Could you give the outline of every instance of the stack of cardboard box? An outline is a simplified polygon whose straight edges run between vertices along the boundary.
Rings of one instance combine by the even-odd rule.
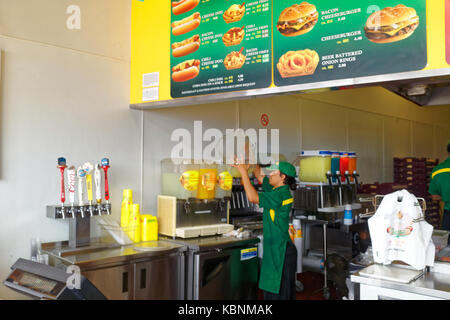
[[[429,223],[438,229],[440,224],[439,202],[433,201],[430,194],[428,193],[429,185],[431,178],[431,173],[434,167],[439,163],[438,159],[415,158],[410,157],[406,158],[394,158],[394,184],[407,185],[406,189],[417,197],[424,198],[426,201],[427,209],[425,213],[425,217],[428,223]]]

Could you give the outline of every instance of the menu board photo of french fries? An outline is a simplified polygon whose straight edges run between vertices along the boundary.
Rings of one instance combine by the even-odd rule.
[[[269,87],[272,81],[272,19],[272,0],[241,1],[229,0],[182,0],[171,2],[171,94],[172,98],[177,98],[233,91],[257,89]]]
[[[300,1],[290,0],[278,0],[273,2],[273,36],[274,82],[276,86],[284,86],[337,80],[422,70],[427,64],[426,9],[426,0],[365,0],[351,1],[317,0]]]

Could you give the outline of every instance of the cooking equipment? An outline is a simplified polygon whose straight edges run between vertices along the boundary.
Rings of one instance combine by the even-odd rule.
[[[248,198],[239,178],[238,179],[234,179],[231,196],[230,207],[230,221],[234,226],[239,228],[242,227],[254,233],[262,233],[263,224],[262,221],[262,211],[257,204],[249,202]],[[259,190],[261,186],[256,185],[257,190]]]
[[[79,288],[74,287],[70,288],[68,286],[71,282],[71,277],[76,276],[71,273],[67,273],[62,269],[20,258],[14,264],[11,268],[13,271],[9,274],[7,278],[2,284],[18,292],[36,299],[49,300],[106,300],[106,298],[90,281],[80,274]]]

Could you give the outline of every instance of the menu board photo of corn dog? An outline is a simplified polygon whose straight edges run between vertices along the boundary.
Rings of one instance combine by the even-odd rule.
[[[273,43],[274,85],[285,86],[323,82],[328,82],[327,86],[333,86],[329,81],[354,79],[388,74],[422,70],[427,66],[426,0],[372,0],[346,1],[324,0],[276,0],[273,5]],[[341,85],[336,81],[336,86]]]
[[[247,2],[240,0],[181,0],[172,2],[170,39],[171,51],[170,61],[171,73],[171,98],[178,98],[227,92],[266,88],[272,84],[272,0],[259,0]]]

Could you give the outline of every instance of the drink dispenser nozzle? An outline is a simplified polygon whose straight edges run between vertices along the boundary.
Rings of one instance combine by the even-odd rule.
[[[348,171],[345,171],[345,177],[348,185],[350,185],[350,175]]]
[[[339,189],[339,205],[342,205],[342,187],[341,178],[341,174],[339,170],[337,170],[336,173],[336,178],[338,183]]]
[[[358,181],[359,173],[358,175],[357,171],[353,171],[353,175],[352,173],[355,182],[356,188],[357,191],[358,189]]]
[[[327,171],[326,175],[328,180],[328,182],[331,188],[332,186],[332,175],[331,171]]]
[[[336,171],[336,177],[339,187],[341,187],[341,175],[340,171]]]

